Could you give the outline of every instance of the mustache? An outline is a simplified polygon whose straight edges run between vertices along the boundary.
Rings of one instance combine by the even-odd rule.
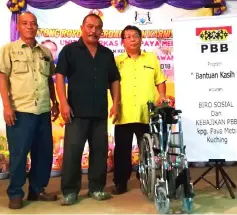
[[[92,36],[97,38],[99,37],[95,34],[89,34],[89,36]]]

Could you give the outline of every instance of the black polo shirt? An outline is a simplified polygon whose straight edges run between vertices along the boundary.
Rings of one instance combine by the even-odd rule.
[[[59,73],[67,77],[68,81],[68,102],[71,107],[75,117],[91,117],[108,118],[108,98],[107,93],[108,87],[111,83],[115,81],[120,80],[120,75],[115,62],[113,53],[110,49],[103,46],[99,44],[95,57],[93,58],[83,41],[81,37],[78,42],[74,42],[64,46],[59,55],[58,61],[56,69],[56,73]]]

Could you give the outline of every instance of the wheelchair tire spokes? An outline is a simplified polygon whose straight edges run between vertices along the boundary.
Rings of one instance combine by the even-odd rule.
[[[144,195],[145,194],[148,198],[149,200],[153,200],[154,196],[154,191],[156,176],[156,169],[154,153],[152,149],[153,147],[153,140],[150,135],[151,134],[145,134],[141,142],[140,147],[140,158],[139,167],[140,179],[141,189]]]

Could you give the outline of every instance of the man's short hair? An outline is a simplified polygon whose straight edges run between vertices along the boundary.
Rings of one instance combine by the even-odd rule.
[[[100,20],[103,26],[103,22],[101,18],[101,17],[96,14],[92,13],[89,14],[84,17],[84,18],[82,23],[85,24],[87,18],[92,17],[94,17]]]
[[[122,30],[121,35],[121,39],[123,40],[124,39],[124,35],[126,30],[133,30],[137,32],[140,37],[142,37],[142,32],[138,27],[130,25],[128,25]]]
[[[26,14],[30,14],[34,16],[36,20],[37,23],[37,18],[35,14],[29,11],[22,11],[19,15],[19,17],[23,15]],[[19,18],[17,20],[18,24],[19,22]]]

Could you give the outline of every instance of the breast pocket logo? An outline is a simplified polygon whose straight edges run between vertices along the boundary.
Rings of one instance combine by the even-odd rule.
[[[137,24],[144,25],[153,23],[151,21],[151,19],[150,12],[139,12],[135,11],[135,16],[134,20],[135,19],[134,23]]]

